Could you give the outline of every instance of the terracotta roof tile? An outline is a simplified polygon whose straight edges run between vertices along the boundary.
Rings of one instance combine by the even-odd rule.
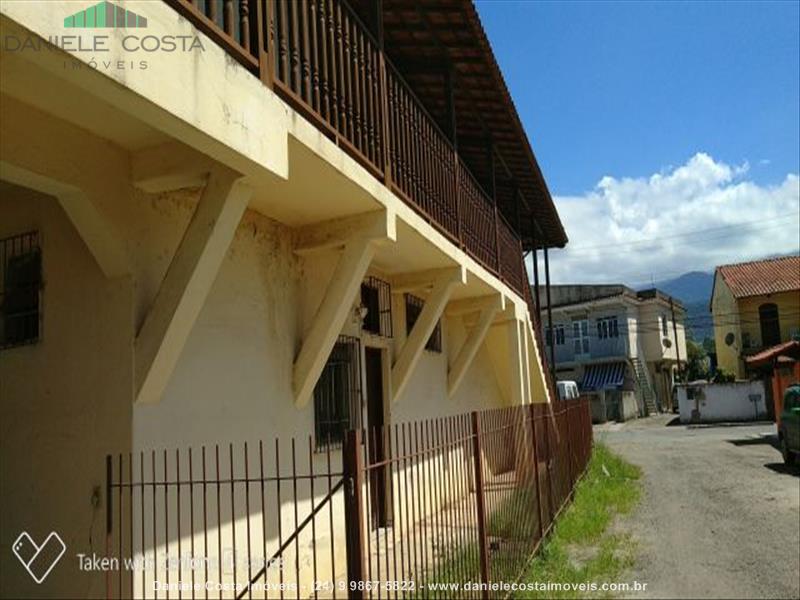
[[[735,298],[740,298],[796,290],[800,290],[800,256],[785,257],[719,266],[717,269],[731,291]]]
[[[778,358],[784,356],[800,356],[800,342],[793,340],[788,341],[763,350],[753,355],[746,358],[747,363],[754,366],[759,363],[764,363],[774,358]]]

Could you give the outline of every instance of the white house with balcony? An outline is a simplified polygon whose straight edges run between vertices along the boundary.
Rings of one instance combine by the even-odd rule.
[[[635,396],[639,415],[672,409],[672,387],[687,357],[684,322],[685,310],[679,301],[656,289],[637,291],[621,285],[551,285],[549,308],[546,297],[542,299],[543,311],[542,318],[547,354],[554,366],[557,379],[577,381],[582,393],[602,394],[620,402]]]

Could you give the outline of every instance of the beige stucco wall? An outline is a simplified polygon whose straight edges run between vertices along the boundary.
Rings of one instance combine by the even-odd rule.
[[[41,236],[44,281],[42,338],[38,344],[0,351],[0,403],[4,408],[0,426],[0,487],[3,493],[0,514],[0,544],[5,549],[0,555],[0,594],[4,597],[100,597],[103,593],[102,578],[76,571],[74,554],[104,551],[105,454],[131,451],[133,297],[131,279],[106,280],[55,199],[2,183],[0,190],[0,238],[38,229]],[[43,585],[36,586],[8,549],[23,530],[39,543],[52,531],[59,533],[67,547],[69,568],[56,568]]]
[[[742,347],[741,329],[736,301],[724,280],[717,271],[715,275],[713,295],[711,302],[711,307],[714,324],[714,334],[718,367],[728,372],[733,373],[740,378],[744,376],[744,370],[739,357]],[[729,345],[725,343],[725,338],[729,333],[733,333],[733,343]]]
[[[64,536],[68,553],[44,585],[36,588],[9,554],[2,555],[2,596],[102,596],[102,576],[76,576],[75,552],[101,551],[103,491],[95,508],[91,503],[93,490],[104,483],[105,454],[197,447],[294,437],[304,447],[313,428],[313,403],[296,409],[291,384],[292,365],[304,332],[323,295],[339,255],[333,250],[301,256],[291,251],[292,225],[330,218],[331,210],[343,205],[355,212],[383,207],[399,216],[412,240],[400,254],[384,253],[383,262],[412,271],[418,257],[436,257],[441,265],[467,265],[470,283],[478,294],[499,293],[508,298],[513,327],[523,323],[525,357],[510,356],[509,320],[493,327],[453,398],[447,398],[447,365],[466,334],[459,318],[444,317],[444,353],[424,353],[404,393],[391,407],[392,423],[503,405],[513,398],[510,369],[529,374],[522,401],[548,399],[524,301],[453,245],[338,148],[208,41],[202,57],[160,57],[148,73],[65,69],[58,51],[3,58],[3,68],[31,84],[31,88],[4,87],[0,105],[0,162],[27,170],[27,178],[80,193],[81,210],[68,216],[55,199],[4,189],[0,201],[0,236],[39,227],[45,244],[44,338],[39,346],[0,352],[0,400],[9,407],[2,421],[3,544],[7,547],[24,527],[38,540],[54,529]],[[134,342],[184,232],[201,191],[195,188],[153,195],[134,188],[131,165],[141,148],[114,119],[122,114],[135,129],[152,128],[157,142],[176,140],[246,174],[256,191],[159,403],[134,406]],[[75,6],[67,2],[1,4],[3,30],[23,31],[14,22],[46,37]],[[150,33],[197,34],[164,3],[121,2],[127,9],[148,13]],[[99,261],[114,253],[124,277],[104,277]],[[294,176],[305,202],[281,194],[283,178]],[[76,217],[96,219],[88,237],[76,229]],[[309,493],[300,488],[300,514],[310,509]],[[284,509],[281,520],[289,531],[294,517]],[[401,310],[395,312],[395,332],[405,325]],[[399,334],[386,351],[396,353],[403,336]],[[359,334],[352,321],[344,332]],[[318,542],[331,539],[321,529]],[[307,557],[310,542],[300,539]],[[92,97],[91,109],[80,102]]]
[[[135,287],[127,280],[107,282],[55,199],[24,192],[2,195],[3,236],[38,227],[45,244],[44,340],[40,345],[4,352],[0,357],[2,401],[25,407],[4,417],[3,487],[26,490],[19,498],[6,494],[4,535],[16,535],[28,513],[39,528],[52,520],[51,528],[62,534],[70,552],[61,573],[73,573],[75,550],[103,552],[103,546],[85,547],[85,530],[93,523],[102,539],[105,453],[156,451],[161,472],[161,451],[192,448],[222,443],[225,458],[228,442],[240,451],[245,440],[256,448],[259,440],[296,436],[298,448],[305,448],[313,426],[313,404],[296,409],[289,380],[298,315],[325,288],[335,256],[300,259],[291,252],[285,228],[249,212],[240,228],[163,397],[158,405],[132,405],[131,379],[133,322],[140,322],[191,212],[198,192],[189,190],[159,196],[131,192],[138,209],[126,230],[132,240]],[[449,345],[461,343],[454,331],[458,330],[457,318],[445,318],[442,353],[425,352],[404,395],[391,406],[391,422],[418,420],[504,405],[496,374],[484,346],[452,400],[446,396]],[[52,578],[47,584],[85,596],[102,593],[102,578],[96,577],[90,590],[88,580]],[[4,580],[4,592],[25,596],[31,582],[13,577]],[[59,509],[40,513],[51,499],[52,486],[69,490],[66,496],[59,494]],[[30,443],[53,444],[52,454],[13,451]],[[99,508],[93,510],[90,503],[93,486],[100,486]],[[300,514],[310,511],[310,498],[301,490]],[[395,331],[402,332],[406,315],[394,312]],[[292,530],[293,516],[288,508],[283,516],[284,530]],[[65,460],[87,481],[75,487],[75,473],[66,467]],[[323,524],[317,531],[319,544],[330,541]],[[41,484],[19,485],[34,473]],[[43,410],[31,412],[31,403],[40,402]],[[64,369],[64,354],[76,365]],[[285,451],[283,468],[289,471],[289,454]],[[359,334],[355,322],[345,332]],[[325,456],[314,459],[321,471]],[[91,434],[96,441],[87,445],[85,437]],[[85,512],[85,522],[74,517]],[[72,441],[64,442],[65,431]]]
[[[673,316],[669,305],[658,301],[645,301],[638,307],[639,317],[638,328],[640,332],[640,340],[647,362],[655,362],[663,360],[676,361],[679,353],[682,362],[686,360],[686,344],[685,327],[682,321],[683,313],[679,310],[675,309],[676,328],[673,327]],[[667,320],[667,334],[663,335],[662,324],[662,318]],[[668,339],[671,345],[667,348],[663,343],[663,339]],[[677,341],[675,335],[675,328],[677,332]]]
[[[639,327],[638,322],[638,310],[634,307],[628,306],[625,313],[627,324],[627,334],[628,338],[627,342],[629,351],[631,357],[638,357],[640,349],[638,331]]]
[[[782,342],[790,340],[792,336],[800,334],[800,290],[745,298],[736,301],[741,325],[742,334],[749,334],[752,347],[757,348],[763,346],[759,317],[759,307],[764,304],[773,303],[777,305],[780,330],[780,338]]]
[[[763,346],[760,324],[759,307],[767,303],[777,304],[778,311],[781,341],[786,341],[800,333],[800,292],[794,291],[736,299],[725,281],[717,270],[715,274],[714,291],[711,304],[714,323],[716,348],[719,367],[734,374],[739,378],[745,377],[744,363],[741,357],[743,352],[751,352]],[[727,333],[732,333],[735,339],[731,345],[724,344]],[[744,336],[749,336],[750,347],[745,349]]]

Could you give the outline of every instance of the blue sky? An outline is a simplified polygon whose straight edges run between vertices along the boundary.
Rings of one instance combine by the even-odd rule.
[[[572,249],[561,253],[562,265],[559,280],[587,277],[596,280],[650,278],[778,252],[793,251],[799,246],[798,217],[791,217],[800,207],[800,26],[800,2],[521,2],[478,0],[477,8],[570,237]],[[717,227],[731,227],[721,243],[699,234],[685,238],[699,248],[692,257],[680,252],[676,243],[637,252],[613,270],[596,268],[610,256],[594,255],[597,264],[580,273],[577,267],[591,247],[610,242],[624,244]],[[742,229],[737,225],[749,221],[756,225]],[[764,217],[774,220],[757,224]]]
[[[646,175],[668,165],[679,165],[700,150],[733,165],[749,160],[752,178],[759,183],[776,183],[788,173],[800,171],[800,77],[800,3],[794,2],[652,2],[550,2],[483,0],[476,5],[553,194],[578,194],[592,187],[605,175]]]

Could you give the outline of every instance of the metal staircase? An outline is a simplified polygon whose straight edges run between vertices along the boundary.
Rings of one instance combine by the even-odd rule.
[[[630,358],[637,387],[640,397],[646,415],[655,414],[657,411],[656,398],[655,393],[650,384],[648,374],[644,365],[638,357]]]

